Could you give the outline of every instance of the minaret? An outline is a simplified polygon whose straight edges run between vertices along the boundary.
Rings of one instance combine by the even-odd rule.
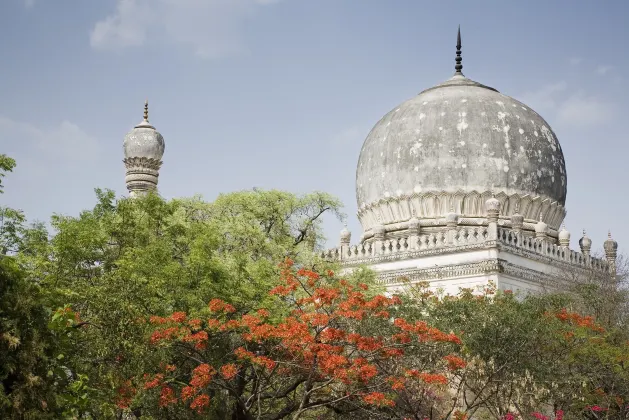
[[[126,185],[131,197],[157,190],[159,171],[162,164],[162,158],[165,148],[164,137],[149,123],[148,116],[148,99],[145,103],[143,120],[130,131],[125,137],[123,145],[125,157],[123,161],[126,168],[126,175],[125,179]]]

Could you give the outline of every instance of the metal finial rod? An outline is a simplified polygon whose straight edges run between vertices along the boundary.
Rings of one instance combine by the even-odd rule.
[[[457,47],[455,62],[456,60],[455,70],[457,75],[458,74],[462,74],[463,65],[462,64],[461,49],[462,47],[461,42],[461,38],[460,25],[459,25],[457,37],[457,42],[456,49]]]
[[[144,110],[144,120],[148,122],[148,100],[145,101]]]

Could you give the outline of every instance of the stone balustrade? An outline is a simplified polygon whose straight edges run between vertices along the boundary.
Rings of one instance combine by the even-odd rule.
[[[486,241],[488,234],[488,228],[485,226],[477,227],[463,227],[449,231],[445,230],[432,233],[415,235],[411,234],[396,238],[366,242],[358,245],[344,246],[333,248],[322,252],[320,256],[325,259],[339,260],[345,262],[350,262],[370,258],[400,254],[416,251],[420,251],[437,249],[441,249],[472,244],[480,244]]]
[[[609,271],[609,266],[606,260],[593,257],[584,254],[552,243],[547,241],[541,241],[535,238],[529,236],[525,236],[508,229],[502,229],[498,228],[498,242],[504,245],[533,253],[536,255],[547,257],[559,261],[599,271]]]
[[[434,250],[445,250],[449,248],[453,251],[472,245],[503,246],[512,248],[556,261],[570,264],[589,269],[605,272],[609,271],[609,264],[606,260],[597,258],[554,244],[547,240],[542,240],[503,228],[494,228],[497,233],[495,240],[491,238],[490,231],[493,227],[483,226],[476,227],[462,227],[454,229],[445,229],[434,233],[416,234],[407,234],[401,237],[381,240],[374,240],[357,245],[345,245],[324,251],[319,255],[324,259],[340,261],[344,264],[359,263],[367,259],[396,257],[402,259],[406,254]]]

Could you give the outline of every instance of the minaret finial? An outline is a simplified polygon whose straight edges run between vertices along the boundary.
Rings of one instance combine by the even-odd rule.
[[[148,122],[148,98],[145,102],[144,109],[144,121]]]
[[[462,76],[462,70],[463,66],[462,64],[461,49],[462,47],[461,42],[461,38],[460,25],[459,25],[457,37],[457,42],[456,49],[457,47],[455,62],[456,60],[455,70],[455,74],[461,74]]]

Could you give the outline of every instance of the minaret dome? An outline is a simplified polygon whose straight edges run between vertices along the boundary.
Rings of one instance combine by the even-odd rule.
[[[126,169],[126,175],[125,180],[128,191],[132,197],[152,191],[156,191],[158,182],[159,170],[162,164],[162,158],[165,148],[165,144],[163,136],[149,123],[148,116],[148,101],[145,102],[143,120],[130,131],[125,137],[123,145],[124,151],[124,162]]]

